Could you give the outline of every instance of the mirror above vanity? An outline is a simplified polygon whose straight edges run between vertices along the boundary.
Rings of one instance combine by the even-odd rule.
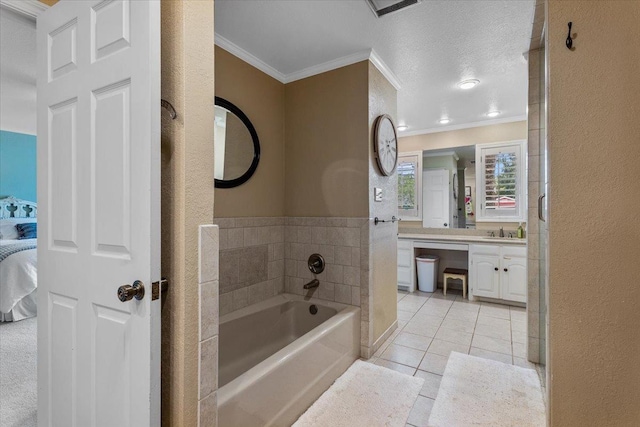
[[[257,133],[249,118],[236,106],[223,98],[215,97],[215,119],[214,123],[215,141],[215,162],[214,175],[216,188],[232,188],[240,185],[249,180],[257,168],[260,157],[260,145]]]
[[[509,142],[493,143],[400,153],[398,159],[398,212],[403,221],[420,221],[422,228],[475,228],[477,222],[526,222],[526,200],[525,161],[526,147],[524,141],[511,141]]]

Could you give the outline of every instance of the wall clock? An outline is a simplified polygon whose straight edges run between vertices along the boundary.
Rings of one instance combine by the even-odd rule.
[[[397,164],[397,136],[395,127],[390,116],[385,114],[380,116],[376,119],[374,131],[374,151],[377,163],[382,174],[388,176],[394,172]]]

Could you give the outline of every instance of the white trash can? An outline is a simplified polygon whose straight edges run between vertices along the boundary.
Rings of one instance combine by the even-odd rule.
[[[439,258],[438,256],[428,255],[421,255],[416,257],[417,272],[418,278],[418,287],[421,292],[435,292],[437,285],[438,264]]]

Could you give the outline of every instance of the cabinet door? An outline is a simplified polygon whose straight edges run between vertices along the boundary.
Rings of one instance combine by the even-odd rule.
[[[507,300],[522,302],[526,302],[527,296],[527,282],[526,257],[516,257],[504,256],[502,260],[502,269],[501,298]]]
[[[473,289],[473,295],[483,297],[500,298],[499,273],[499,257],[486,255],[472,255],[471,262],[470,282]]]

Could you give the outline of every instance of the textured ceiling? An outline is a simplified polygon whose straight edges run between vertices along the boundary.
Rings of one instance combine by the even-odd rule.
[[[216,0],[215,32],[286,76],[372,48],[400,81],[401,87],[398,93],[398,123],[409,125],[406,134],[445,128],[437,122],[446,115],[451,121],[446,127],[461,127],[480,122],[491,123],[525,118],[527,103],[527,65],[523,55],[528,50],[531,37],[535,0],[503,1],[478,0],[454,1],[423,1],[419,4],[379,19],[375,17],[365,0],[307,0],[303,1],[271,0],[252,1]],[[473,78],[482,82],[474,89],[463,91],[456,86],[459,81]],[[485,116],[489,110],[499,110],[502,114],[495,119]]]
[[[35,22],[0,7],[0,129],[31,134],[36,134],[36,29]]]

